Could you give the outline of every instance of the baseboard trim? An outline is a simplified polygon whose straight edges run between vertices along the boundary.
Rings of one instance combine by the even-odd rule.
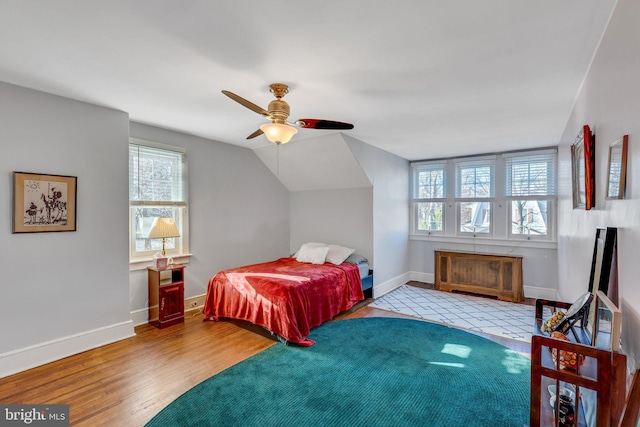
[[[409,272],[410,280],[413,281],[418,281],[420,282],[433,284],[435,279],[435,277],[433,273],[427,273],[411,271]]]
[[[525,298],[544,299],[558,301],[559,297],[558,293],[556,289],[543,288],[539,287],[528,286],[524,286],[523,290]]]
[[[556,300],[559,300],[559,296],[556,289],[545,288],[532,286],[524,286],[523,288],[524,296],[527,298]],[[409,274],[410,280],[423,282],[432,284],[435,283],[435,277],[433,273],[428,273],[412,271]]]
[[[124,322],[80,333],[0,354],[0,379],[11,375],[92,349],[135,336],[133,321]]]
[[[380,284],[374,285],[373,290],[373,297],[378,298],[388,293],[402,285],[406,283],[410,280],[410,273],[405,273]]]

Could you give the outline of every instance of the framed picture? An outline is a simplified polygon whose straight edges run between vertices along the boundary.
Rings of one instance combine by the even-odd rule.
[[[76,198],[77,178],[70,176],[53,175],[17,172],[13,172],[13,233],[57,232],[62,231],[76,231]]]
[[[621,318],[622,314],[619,308],[607,296],[604,292],[598,290],[596,301],[597,309],[596,313],[592,339],[592,345],[596,347],[616,352],[620,351],[621,327]]]
[[[578,134],[574,143],[571,148],[572,169],[573,209],[580,209],[591,210],[595,205],[595,137],[587,124]]]
[[[607,199],[624,199],[626,190],[626,175],[627,163],[628,141],[628,135],[624,135],[624,136],[610,145],[609,148],[608,171],[607,176]]]
[[[612,303],[617,305],[618,301],[617,253],[617,228],[613,227],[597,228],[596,233],[588,290],[594,295],[600,292],[607,296]],[[595,329],[598,315],[596,304],[592,304],[589,309],[587,319],[583,321],[583,326],[588,336],[593,337],[596,333]]]

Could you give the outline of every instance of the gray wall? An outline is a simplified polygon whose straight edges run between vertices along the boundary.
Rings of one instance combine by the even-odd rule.
[[[220,270],[279,258],[289,255],[289,193],[285,188],[251,150],[236,146],[136,123],[131,123],[131,137],[185,147],[187,151],[189,182],[189,209],[190,251],[193,255],[185,271],[185,298],[206,294],[208,281]],[[131,271],[131,309],[137,324],[146,321],[147,294],[147,280],[146,271]]]
[[[640,28],[637,24],[637,19],[640,14],[640,2],[633,0],[619,0],[576,102],[562,137],[559,153],[559,174],[560,192],[559,215],[559,292],[563,300],[572,301],[587,290],[596,227],[618,227],[618,242],[619,282],[623,323],[622,340],[623,349],[636,363],[640,357],[640,306],[638,249],[640,245],[640,139],[640,97],[638,49],[640,42]],[[596,208],[589,211],[572,209],[570,147],[582,125],[589,125],[596,133]],[[608,145],[627,133],[630,137],[626,200],[605,200]]]
[[[297,251],[304,242],[319,242],[337,244],[355,249],[357,253],[362,255],[373,261],[373,190],[371,186],[366,188],[305,191],[290,192],[291,236],[291,253]]]
[[[7,84],[0,82],[0,139],[1,143],[0,170],[0,197],[3,207],[0,211],[0,258],[4,264],[0,303],[0,376],[63,357],[79,350],[97,346],[132,335],[133,329],[129,311],[128,226],[128,114]],[[77,176],[77,232],[11,234],[12,171]]]
[[[125,113],[7,84],[0,83],[0,137],[2,144],[0,166],[5,182],[0,188],[6,209],[0,210],[0,236],[3,243],[0,254],[6,265],[0,301],[0,322],[3,326],[0,342],[0,377],[134,335],[132,316],[138,313],[146,319],[147,294],[145,270],[130,271],[128,255],[128,168],[129,120]],[[131,124],[131,134],[136,137],[186,147],[188,156],[190,205],[190,249],[192,256],[186,270],[185,297],[204,294],[208,281],[218,270],[285,256],[289,250],[289,193],[251,150],[139,124]],[[69,175],[78,177],[77,232],[11,234],[11,185],[12,171]]]
[[[347,135],[343,135],[358,162],[373,185],[373,264],[375,268],[374,275],[374,297],[407,281],[409,268],[409,247],[408,243],[409,223],[409,161],[374,147]]]

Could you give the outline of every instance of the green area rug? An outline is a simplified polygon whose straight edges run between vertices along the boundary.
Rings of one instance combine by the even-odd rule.
[[[192,388],[156,415],[146,426],[439,426],[521,426],[529,422],[529,359],[501,345],[461,330],[423,321],[391,318],[363,318],[331,322],[314,329],[310,337],[317,343],[310,347],[276,345],[222,372]]]

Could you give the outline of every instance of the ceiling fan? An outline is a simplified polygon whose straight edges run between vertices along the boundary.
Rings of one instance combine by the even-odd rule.
[[[222,93],[247,108],[271,120],[272,123],[261,125],[258,130],[247,137],[247,139],[252,139],[264,133],[268,140],[278,145],[289,142],[298,131],[295,127],[314,129],[341,130],[346,130],[353,129],[353,124],[335,121],[319,119],[301,118],[292,123],[287,122],[290,112],[290,108],[288,103],[282,99],[289,91],[288,85],[280,83],[275,83],[270,85],[270,91],[277,98],[269,103],[267,110],[227,90],[222,90]]]

